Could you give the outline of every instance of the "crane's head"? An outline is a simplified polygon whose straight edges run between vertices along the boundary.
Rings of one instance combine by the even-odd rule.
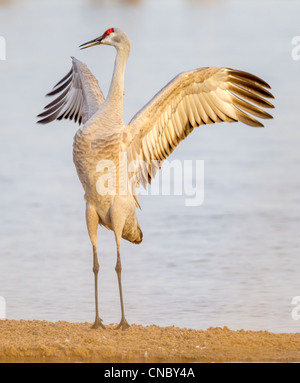
[[[113,46],[117,49],[122,49],[126,48],[130,51],[130,41],[127,35],[121,30],[117,28],[108,28],[104,33],[104,34],[99,37],[81,45],[80,46],[81,50],[86,48],[97,45],[109,45]]]

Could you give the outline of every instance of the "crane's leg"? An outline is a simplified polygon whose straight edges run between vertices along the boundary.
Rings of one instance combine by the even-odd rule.
[[[98,307],[98,278],[99,266],[97,254],[97,231],[99,222],[99,218],[97,213],[93,206],[87,203],[86,210],[86,219],[88,231],[92,243],[93,249],[93,269],[95,281],[95,321],[92,327],[93,329],[97,329],[100,325],[103,329],[106,327],[102,324],[102,320],[99,316]]]
[[[124,307],[122,289],[121,276],[121,272],[122,268],[121,267],[120,250],[120,246],[121,236],[117,238],[117,234],[115,232],[116,237],[117,247],[117,262],[115,268],[117,275],[118,279],[119,291],[120,298],[121,312],[121,320],[119,324],[116,328],[117,329],[122,328],[122,330],[125,330],[130,327],[125,317]]]
[[[115,329],[122,328],[122,330],[126,330],[129,326],[125,317],[124,306],[122,289],[121,272],[122,270],[120,252],[120,248],[121,236],[120,238],[116,238],[117,246],[117,261],[115,269],[118,277],[119,291],[120,295],[121,313],[121,320],[119,324]]]
[[[121,238],[126,219],[127,212],[126,207],[123,200],[117,197],[116,197],[113,205],[110,210],[110,214],[116,242],[117,248],[117,260],[115,268],[116,273],[117,273],[119,289],[120,300],[121,310],[121,320],[119,324],[115,329],[121,328],[125,331],[129,326],[129,325],[125,318],[123,298],[121,277],[121,273],[122,267],[121,269],[120,248]]]

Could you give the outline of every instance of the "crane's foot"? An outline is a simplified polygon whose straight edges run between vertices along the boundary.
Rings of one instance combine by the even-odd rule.
[[[116,330],[121,328],[123,331],[129,328],[130,326],[126,320],[125,317],[122,317],[120,322],[118,326],[115,328]]]
[[[106,328],[102,323],[102,319],[100,317],[96,317],[94,324],[90,327],[93,329],[96,329],[100,327],[104,329]]]

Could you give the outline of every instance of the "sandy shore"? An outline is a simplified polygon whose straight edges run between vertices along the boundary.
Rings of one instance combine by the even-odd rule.
[[[166,327],[133,325],[125,332],[114,329],[115,325],[109,325],[106,330],[100,329],[92,330],[89,323],[79,323],[59,322],[2,320],[0,324],[0,362],[146,362],[287,362],[300,362],[300,333],[294,334],[275,334],[265,331],[232,331],[227,328],[211,328],[202,331],[172,327]]]

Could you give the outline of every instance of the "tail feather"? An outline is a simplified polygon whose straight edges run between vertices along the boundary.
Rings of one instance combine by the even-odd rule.
[[[141,229],[139,226],[139,224],[138,223],[136,228],[132,228],[131,226],[131,230],[126,230],[126,224],[124,227],[122,234],[122,238],[129,241],[134,244],[139,244],[141,243],[143,238],[143,234]]]

